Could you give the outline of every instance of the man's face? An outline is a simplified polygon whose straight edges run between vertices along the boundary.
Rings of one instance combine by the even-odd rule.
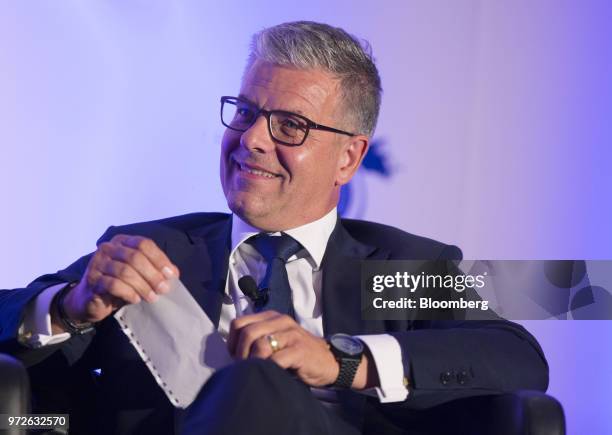
[[[304,143],[300,146],[289,146],[275,142],[269,134],[266,117],[262,114],[245,133],[226,129],[223,137],[220,169],[222,186],[230,209],[252,225],[266,231],[281,231],[305,224],[321,217],[332,209],[337,203],[340,185],[344,183],[342,166],[346,163],[345,146],[350,137],[311,129]],[[322,70],[302,70],[274,65],[257,59],[244,77],[239,97],[247,100],[266,110],[284,110],[298,113],[318,123],[338,128],[343,127],[337,112],[340,93],[338,81]]]

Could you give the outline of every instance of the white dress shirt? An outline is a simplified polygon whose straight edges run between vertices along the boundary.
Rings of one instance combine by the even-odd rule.
[[[318,220],[284,232],[300,243],[304,248],[288,260],[286,266],[288,277],[291,284],[292,297],[296,320],[304,329],[319,337],[323,337],[322,305],[322,274],[321,265],[328,241],[337,221],[337,213],[335,208]],[[226,338],[229,332],[230,323],[234,318],[253,312],[251,302],[241,291],[237,283],[240,277],[251,274],[257,283],[263,279],[266,269],[266,262],[253,246],[244,242],[249,238],[261,232],[255,228],[250,226],[234,214],[232,219],[231,249],[226,286],[226,297],[222,305],[218,330]],[[378,373],[381,385],[373,390],[382,403],[402,401],[408,396],[408,390],[404,384],[404,376],[401,349],[396,339],[388,334],[358,336],[368,348]],[[66,284],[60,284],[46,289],[27,307],[20,330],[20,339],[31,346],[36,347],[59,343],[69,338],[69,333],[51,334],[50,303],[54,296]]]

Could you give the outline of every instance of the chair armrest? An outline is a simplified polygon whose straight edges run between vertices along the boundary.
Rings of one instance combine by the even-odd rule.
[[[460,435],[565,435],[565,421],[563,409],[559,402],[550,396],[538,391],[524,390],[510,393],[469,397],[453,401],[428,410],[429,419],[436,428],[434,433]]]
[[[26,369],[17,359],[5,354],[0,354],[0,414],[8,414],[17,415],[30,413],[30,391],[29,378]],[[16,435],[25,434],[24,430],[15,428],[2,432],[11,435]]]
[[[533,435],[565,435],[565,419],[562,406],[556,399],[539,391],[524,390],[492,397],[491,410],[500,417],[497,433],[512,435],[518,434]],[[508,428],[507,433],[503,428]]]

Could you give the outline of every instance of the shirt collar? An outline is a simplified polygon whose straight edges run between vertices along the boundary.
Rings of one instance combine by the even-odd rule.
[[[337,222],[337,211],[335,207],[331,211],[319,219],[301,226],[291,229],[282,232],[292,237],[302,245],[306,249],[318,268],[321,264],[327,245],[330,236]],[[261,231],[245,222],[236,214],[232,214],[232,218],[231,253],[233,254],[237,247],[250,237],[260,233]],[[278,232],[270,234],[280,234]]]

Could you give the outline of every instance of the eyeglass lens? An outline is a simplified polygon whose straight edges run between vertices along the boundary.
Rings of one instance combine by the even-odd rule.
[[[273,138],[281,142],[292,144],[302,144],[308,131],[308,126],[305,120],[298,116],[289,112],[279,111],[270,111],[268,112],[263,112],[268,118],[270,132]],[[235,99],[227,99],[223,101],[222,112],[222,120],[225,125],[239,131],[245,131],[252,126],[261,112],[258,107],[250,103]]]

